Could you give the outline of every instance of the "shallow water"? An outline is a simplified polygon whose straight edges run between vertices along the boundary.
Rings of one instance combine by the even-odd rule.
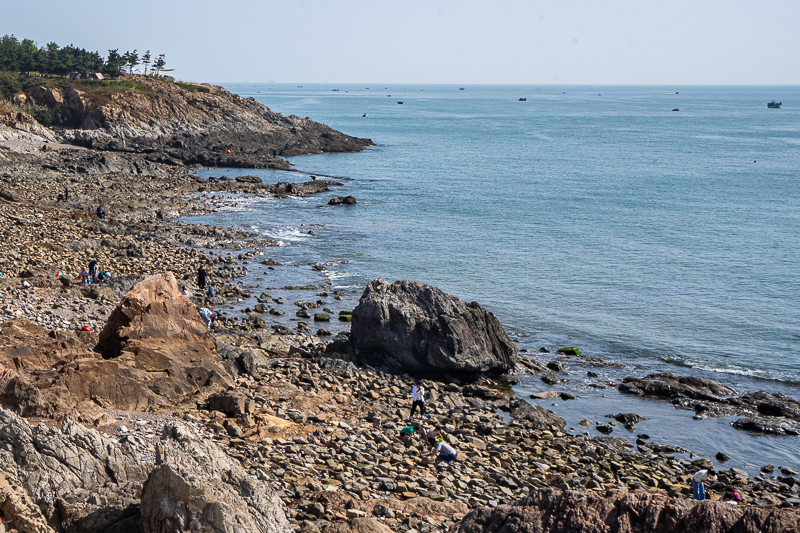
[[[311,172],[354,178],[339,189],[313,198],[249,200],[238,209],[202,219],[247,227],[281,241],[281,248],[264,250],[267,256],[292,265],[271,270],[252,262],[249,283],[270,288],[265,292],[290,302],[317,296],[279,289],[285,285],[328,284],[345,292],[344,301],[320,297],[334,311],[352,308],[367,281],[376,277],[425,281],[467,301],[478,300],[498,316],[521,348],[579,346],[590,355],[625,364],[625,369],[601,369],[601,378],[612,379],[658,371],[706,375],[744,391],[764,389],[797,397],[800,380],[800,285],[796,266],[800,258],[800,193],[800,104],[800,87],[470,87],[306,86],[229,85],[238,95],[255,97],[276,111],[312,117],[353,135],[372,138],[378,146],[357,154],[327,154],[293,158],[293,163],[306,174],[251,170],[203,169],[202,176],[254,174],[269,182],[306,180]],[[564,389],[578,388],[581,399],[552,407],[575,426],[582,417],[597,420],[612,412],[635,411],[652,419],[639,425],[642,431],[665,443],[675,443],[707,455],[723,450],[740,465],[798,464],[797,438],[752,437],[728,427],[725,420],[694,421],[668,404],[619,399],[616,391],[585,389],[585,368],[575,367]],[[322,207],[331,196],[351,194],[359,200],[357,207]],[[786,103],[780,111],[765,108],[773,98]],[[312,271],[311,263],[330,263],[325,272]],[[531,380],[519,392],[545,387]],[[636,405],[616,409],[617,401]],[[347,325],[331,322],[334,331]],[[295,314],[289,303],[286,319]]]

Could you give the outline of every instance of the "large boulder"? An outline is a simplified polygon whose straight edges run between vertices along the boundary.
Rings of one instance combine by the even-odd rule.
[[[797,532],[800,512],[794,510],[744,505],[733,506],[725,502],[708,500],[701,502],[688,499],[671,499],[665,493],[637,491],[633,492],[608,491],[604,494],[575,491],[562,491],[549,488],[534,491],[529,496],[509,505],[477,509],[469,513],[458,526],[457,533],[562,533],[571,532],[594,533],[631,533],[643,531],[663,532],[722,533],[764,533]]]
[[[113,531],[125,531],[121,524],[135,522],[129,531],[136,531],[138,526],[136,507],[142,482],[147,478],[148,465],[130,444],[120,444],[103,434],[68,420],[59,428],[41,424],[32,426],[25,420],[9,411],[0,410],[0,508],[5,516],[3,522],[20,531],[85,531],[92,532],[109,531],[112,524],[119,527]]]
[[[352,315],[350,342],[359,360],[380,366],[388,366],[415,373],[458,374],[507,371],[514,366],[517,350],[498,319],[476,302],[466,303],[432,286],[408,281],[396,281],[390,285],[379,278],[369,283]]]
[[[286,517],[282,503],[276,492],[268,485],[249,476],[237,462],[229,457],[215,444],[199,437],[188,427],[175,423],[165,426],[161,442],[157,450],[156,465],[143,486],[141,504],[141,530],[145,533],[171,533],[177,531],[217,532],[290,533],[292,529]]]
[[[230,377],[219,363],[214,342],[195,306],[188,297],[181,294],[174,275],[170,272],[151,276],[139,283],[125,295],[110,316],[107,324],[100,334],[96,349],[107,359],[114,359],[119,363],[144,372],[150,377],[147,387],[157,395],[172,399],[176,399],[207,386],[221,385],[226,386],[230,384]]]

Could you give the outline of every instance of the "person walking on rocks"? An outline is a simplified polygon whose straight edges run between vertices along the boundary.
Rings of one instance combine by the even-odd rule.
[[[705,490],[703,481],[713,480],[713,469],[708,470],[701,470],[695,473],[691,482],[692,494],[694,499],[701,501],[706,499]]]
[[[96,259],[92,259],[88,264],[88,268],[92,283],[97,281],[97,271],[98,273],[97,266],[98,262]]]
[[[103,207],[102,206],[98,206],[97,209],[97,217],[101,219],[105,217],[105,211]]]
[[[65,186],[64,193],[64,197],[65,201],[69,200],[69,187],[67,186]]]
[[[201,265],[198,270],[197,275],[197,284],[200,289],[205,289],[206,284],[207,280],[207,274],[205,268]]]
[[[418,407],[419,407],[421,416],[424,417],[425,415],[425,410],[424,397],[425,391],[424,386],[422,380],[418,380],[416,384],[412,389],[412,404],[410,413],[409,420],[412,419]]]

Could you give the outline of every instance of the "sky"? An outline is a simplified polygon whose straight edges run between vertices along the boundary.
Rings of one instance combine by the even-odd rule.
[[[199,82],[494,84],[764,84],[800,84],[796,59],[800,51],[800,1],[688,0],[406,0],[398,2],[379,0],[140,0],[125,2],[102,0],[43,0],[35,4],[3,1],[0,34],[32,39],[41,47],[52,40],[62,46],[71,44],[106,55],[109,49],[149,51],[155,56],[163,53],[178,79]]]

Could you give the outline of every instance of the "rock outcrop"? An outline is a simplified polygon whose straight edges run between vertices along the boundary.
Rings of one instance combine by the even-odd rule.
[[[501,505],[495,508],[483,508],[470,512],[459,525],[456,533],[568,533],[577,532],[588,533],[681,532],[706,533],[779,533],[800,531],[798,524],[800,513],[792,509],[781,509],[774,507],[734,506],[724,502],[707,500],[702,502],[685,499],[672,499],[662,493],[641,491],[629,492],[607,491],[605,495],[592,492],[564,491],[553,489],[541,489],[510,505]]]
[[[152,275],[139,283],[126,295],[110,316],[107,325],[100,334],[97,349],[105,358],[146,373],[151,377],[147,383],[149,389],[160,396],[173,399],[192,393],[199,388],[216,385],[229,385],[230,377],[219,364],[214,342],[191,299],[181,294],[173,273]]]
[[[148,465],[126,444],[119,444],[95,430],[90,430],[75,422],[67,421],[60,428],[51,428],[44,424],[31,426],[23,419],[8,411],[0,411],[0,493],[5,492],[6,496],[0,498],[0,507],[5,517],[3,521],[20,531],[106,531],[110,525],[126,521],[132,515],[137,504],[141,485],[146,478]]]
[[[165,427],[161,443],[157,452],[156,465],[143,486],[141,503],[142,529],[143,533],[170,533],[176,531],[198,531],[272,533],[291,533],[292,529],[286,517],[282,503],[275,492],[266,484],[248,476],[237,462],[229,457],[215,444],[201,440],[183,425],[173,424]]]
[[[643,378],[626,377],[618,387],[621,392],[643,396],[649,396],[668,400],[678,408],[693,410],[697,417],[704,418],[719,416],[743,416],[747,417],[733,422],[732,426],[738,429],[762,433],[800,435],[800,402],[782,394],[760,391],[739,395],[734,389],[712,380],[691,376],[679,376],[668,373],[647,375]]]
[[[453,374],[468,374],[506,371],[513,367],[516,355],[516,348],[498,319],[476,302],[466,303],[432,286],[408,281],[397,281],[390,285],[380,278],[369,283],[352,315],[350,341],[358,359],[380,366],[389,366],[416,373]]]
[[[70,117],[68,121],[79,126],[64,135],[72,143],[91,148],[105,150],[135,150],[154,161],[225,167],[289,167],[281,157],[312,153],[358,151],[373,144],[370,140],[352,137],[310,119],[275,113],[253,98],[243,98],[217,86],[173,83],[138,76],[130,79],[139,86],[139,90],[122,90],[112,94],[85,92],[69,86],[63,93],[38,86],[28,91],[28,98]]]

